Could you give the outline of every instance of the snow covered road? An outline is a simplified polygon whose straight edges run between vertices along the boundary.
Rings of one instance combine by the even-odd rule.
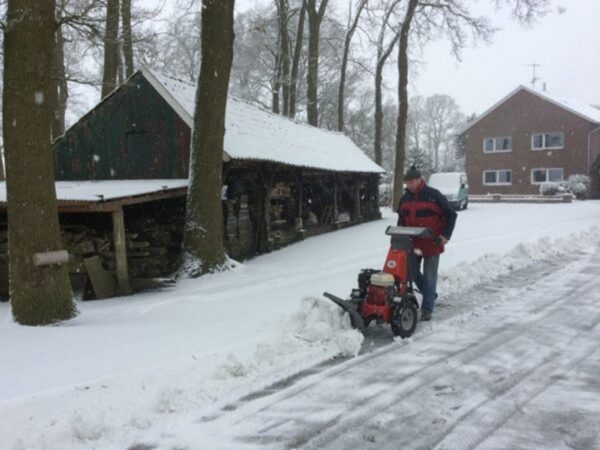
[[[525,271],[500,278],[479,294],[476,289],[454,307],[457,311],[449,315],[443,306],[442,318],[420,328],[410,343],[397,342],[305,378],[288,388],[228,407],[219,416],[206,418],[198,426],[208,448],[285,448],[338,449],[359,448],[520,449],[600,449],[600,385],[597,375],[600,350],[600,249],[592,249],[584,258],[573,254],[564,257],[570,263],[564,267],[561,261],[547,261]],[[480,294],[486,303],[466,308]]]
[[[402,442],[411,447],[470,448],[599,448],[600,386],[596,380],[598,329],[593,327],[600,309],[599,287],[594,277],[600,270],[596,254],[600,245],[600,201],[544,205],[475,204],[460,213],[455,233],[441,260],[438,303],[433,322],[419,327],[411,340],[394,341],[388,328],[370,327],[364,343],[333,304],[321,298],[324,289],[344,297],[354,285],[360,268],[381,267],[390,243],[383,230],[396,220],[395,214],[384,210],[384,219],[312,238],[247,262],[228,272],[180,282],[174,288],[102,301],[79,302],[80,316],[65,323],[47,327],[21,327],[12,321],[8,303],[0,303],[0,435],[0,450],[105,450],[281,448],[295,445],[308,448],[398,448]],[[330,360],[343,353],[349,357]]]

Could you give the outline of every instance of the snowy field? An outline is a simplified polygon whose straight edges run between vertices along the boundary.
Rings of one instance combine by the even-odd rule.
[[[471,204],[468,211],[460,211],[454,236],[440,262],[439,306],[431,324],[419,325],[413,338],[395,342],[386,329],[369,328],[366,338],[350,328],[338,309],[320,296],[326,290],[344,297],[354,285],[360,268],[381,266],[389,248],[384,229],[396,220],[395,214],[384,210],[384,219],[309,239],[237,266],[233,271],[182,282],[170,290],[79,304],[80,316],[66,323],[50,327],[22,327],[13,323],[7,303],[0,304],[0,413],[0,450],[63,449],[238,448],[226,431],[212,428],[206,419],[222,414],[223,407],[297,373],[339,355],[358,356],[336,363],[335,367],[359,365],[361,360],[399,349],[398,358],[420,366],[431,379],[444,375],[437,360],[418,357],[427,346],[442,352],[459,337],[467,344],[481,340],[487,329],[502,334],[502,325],[534,328],[536,309],[527,313],[523,325],[514,325],[522,314],[508,298],[499,298],[500,279],[512,280],[526,290],[549,271],[558,275],[549,282],[538,282],[540,295],[528,293],[532,305],[561,292],[566,302],[575,291],[562,291],[563,286],[589,286],[582,276],[600,246],[600,201],[575,202],[571,204]],[[532,358],[553,353],[543,345],[568,332],[559,328],[554,334],[542,329],[528,336]],[[488,385],[471,371],[467,378],[480,397],[467,395],[469,386],[463,386],[466,402],[483,402]],[[598,314],[598,299],[584,302],[574,320],[585,321]],[[512,446],[511,436],[502,436],[493,441],[474,440],[484,448]],[[581,359],[582,349],[592,351],[573,337],[573,352],[565,350],[568,361]],[[459,333],[486,307],[493,308],[489,318],[478,320],[470,333]],[[499,374],[513,363],[526,368],[518,359],[490,363]],[[570,396],[584,396],[576,379],[568,385]],[[250,437],[260,426],[248,422],[240,433]],[[453,449],[452,436],[440,435],[441,448]],[[562,402],[560,394],[539,400],[554,404]],[[578,422],[578,426],[600,428],[597,422]],[[489,407],[507,411],[507,404],[490,403]],[[589,404],[590,412],[600,417],[600,407]],[[248,438],[244,445],[266,444]],[[452,403],[441,403],[452,416]],[[328,379],[318,373],[316,377],[326,386]],[[600,291],[597,284],[583,292]],[[270,448],[282,448],[281,444],[270,442]],[[365,353],[365,345],[375,348]],[[588,328],[598,331],[590,321]]]

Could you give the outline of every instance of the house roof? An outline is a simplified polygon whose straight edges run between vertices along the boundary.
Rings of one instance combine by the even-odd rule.
[[[600,124],[600,110],[590,105],[575,99],[571,99],[555,94],[547,92],[543,92],[520,85],[503,98],[466,125],[461,131],[461,134],[473,126],[486,116],[520,91],[525,91],[551,103],[584,119],[592,123]]]
[[[350,138],[342,133],[329,131],[292,120],[286,117],[266,111],[256,106],[230,96],[227,103],[226,116],[226,129],[224,141],[225,159],[255,160],[270,161],[296,166],[343,172],[382,173],[383,169],[369,158]],[[196,85],[187,81],[160,73],[145,67],[140,70],[142,74],[156,90],[178,114],[188,126],[193,127]]]

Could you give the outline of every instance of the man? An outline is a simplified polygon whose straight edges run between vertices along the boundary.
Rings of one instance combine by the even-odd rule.
[[[436,296],[437,275],[439,263],[439,256],[444,250],[444,246],[450,239],[455,225],[457,214],[451,207],[443,194],[426,184],[420,172],[412,165],[403,178],[407,187],[406,191],[400,200],[398,208],[398,225],[405,226],[430,228],[434,235],[429,238],[415,238],[413,243],[415,251],[410,258],[410,270],[416,284],[423,296],[421,320],[426,321],[431,320]],[[421,262],[423,262],[423,270],[421,273]]]

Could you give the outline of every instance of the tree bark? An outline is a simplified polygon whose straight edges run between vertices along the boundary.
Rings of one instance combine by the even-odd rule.
[[[290,43],[288,27],[288,12],[289,8],[288,4],[288,0],[277,0],[279,32],[280,40],[279,59],[280,69],[279,74],[282,91],[282,107],[283,115],[289,116],[290,92]]]
[[[408,42],[411,23],[417,6],[418,6],[418,0],[409,0],[407,10],[400,31],[398,58],[399,81],[398,86],[398,109],[395,162],[393,208],[396,209],[403,191],[402,187],[404,171],[404,162],[406,151],[406,129],[408,113],[408,93],[407,89],[408,81]]]
[[[18,323],[26,325],[41,325],[69,319],[77,313],[68,276],[68,268],[66,264],[35,266],[34,254],[63,249],[59,226],[54,179],[53,159],[50,144],[52,115],[53,111],[49,99],[52,86],[52,64],[55,40],[55,0],[9,0],[4,46],[3,135],[6,148],[10,298],[13,316]]]
[[[307,88],[307,118],[309,125],[318,126],[318,72],[319,56],[320,28],[328,0],[322,0],[317,10],[317,0],[304,0],[308,16],[309,34],[308,57]]]
[[[389,25],[389,21],[392,13],[401,0],[394,0],[386,11],[382,22],[377,44],[377,57],[375,75],[375,119],[374,142],[374,152],[375,162],[380,165],[382,164],[382,148],[383,120],[384,116],[383,112],[382,97],[383,70],[386,62],[398,40],[400,35],[400,29],[388,44],[384,48],[385,32]]]
[[[359,0],[360,2],[353,20],[349,18],[349,26],[345,38],[344,47],[340,72],[340,79],[338,91],[338,123],[337,125],[338,131],[344,132],[344,96],[346,76],[346,72],[349,55],[351,41],[357,27],[361,13],[365,6],[366,6],[367,0]]]
[[[103,98],[116,88],[119,54],[118,30],[119,28],[119,0],[107,0],[106,27],[104,42],[104,59],[103,76],[101,96]]]
[[[223,243],[223,224],[221,198],[222,182],[222,165],[227,97],[233,54],[234,28],[234,0],[203,0],[202,16],[201,47],[203,57],[198,82],[192,139],[189,182],[186,210],[186,220],[184,234],[184,248],[185,252],[184,273],[192,277],[224,269],[227,259]]]
[[[68,96],[68,85],[66,79],[66,75],[64,53],[64,39],[62,26],[58,26],[55,32],[55,39],[54,54],[52,68],[52,86],[49,95],[49,102],[52,106],[53,110],[52,123],[52,140],[64,134],[65,129],[65,119]],[[65,0],[61,0],[59,5],[57,5],[57,11],[56,16],[59,21],[62,16],[64,9]]]
[[[121,18],[122,24],[123,52],[125,71],[125,78],[129,78],[134,72],[133,50],[131,16],[131,0],[121,0]]]
[[[292,63],[290,81],[290,100],[288,116],[294,119],[296,112],[296,97],[300,56],[302,52],[303,44],[304,25],[306,12],[306,4],[304,0],[299,11],[298,25],[293,56]]]
[[[273,75],[272,84],[272,112],[276,114],[280,114],[280,95],[281,85],[280,81],[281,73],[281,61],[280,46],[278,42],[278,50],[275,56],[275,67]]]

